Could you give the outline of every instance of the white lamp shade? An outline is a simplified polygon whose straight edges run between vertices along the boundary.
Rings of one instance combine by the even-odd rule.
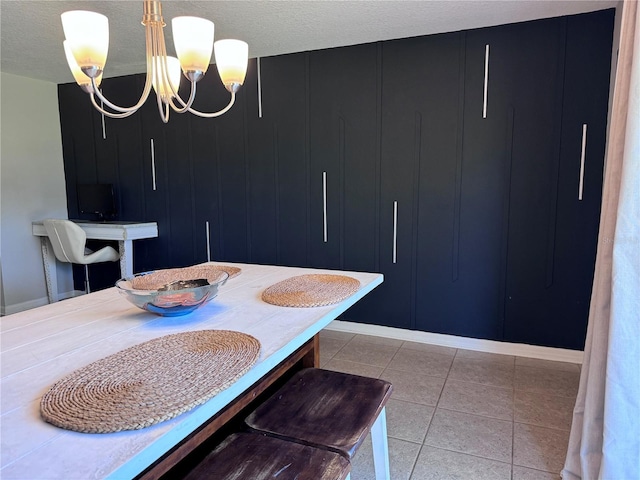
[[[106,62],[109,42],[109,32],[108,19],[106,16],[93,12],[76,10],[65,12],[61,15],[64,33],[77,64],[80,68],[91,67],[102,71]]]
[[[160,94],[163,99],[167,99],[174,96],[172,89],[166,82],[167,79],[173,86],[173,89],[177,92],[180,83],[181,75],[180,61],[175,57],[167,56],[167,78],[163,80],[161,60],[161,57],[153,57],[153,68],[152,85],[155,91]],[[158,79],[156,79],[156,72],[158,72]]]
[[[213,46],[214,34],[214,23],[208,20],[197,17],[184,16],[180,17],[176,17],[172,19],[172,27],[175,50],[181,65],[184,72],[206,72],[210,63]]]
[[[234,85],[238,86],[243,84],[246,74],[248,58],[248,47],[247,43],[239,40],[232,39],[218,40],[214,45],[216,65],[222,82],[229,91]]]
[[[63,44],[66,59],[72,74],[78,85],[83,86],[87,88],[91,86],[91,79],[86,75],[82,71],[78,65],[70,49],[69,43],[66,39]],[[102,74],[96,78],[96,85],[100,85],[102,78]]]

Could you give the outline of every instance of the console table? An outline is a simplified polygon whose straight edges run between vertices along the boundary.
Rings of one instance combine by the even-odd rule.
[[[118,241],[119,248],[121,277],[133,275],[133,240],[152,238],[158,237],[157,222],[95,222],[76,220],[72,220],[84,230],[89,239]],[[49,303],[57,301],[57,277],[55,267],[56,258],[50,245],[47,234],[42,221],[32,222],[32,234],[40,237]]]
[[[130,479],[140,475],[151,480],[157,478],[203,440],[199,436],[216,430],[230,412],[242,406],[264,387],[264,382],[276,379],[291,362],[306,358],[306,365],[317,363],[317,343],[312,341],[324,327],[382,282],[382,275],[375,273],[346,272],[260,265],[232,264],[242,269],[241,274],[227,281],[215,299],[188,315],[180,317],[159,317],[133,306],[115,287],[3,317],[0,327],[2,342],[0,387],[2,391],[1,457],[0,474],[3,480],[33,478],[86,479],[91,478]],[[40,399],[52,384],[79,368],[131,346],[169,334],[204,329],[236,330],[253,336],[262,343],[258,362],[235,382],[202,405],[173,419],[139,430],[102,434],[79,433],[58,428],[41,420],[39,413]],[[342,302],[328,306],[309,308],[278,307],[261,301],[261,294],[267,287],[293,276],[310,273],[344,274],[360,280],[360,289]]]

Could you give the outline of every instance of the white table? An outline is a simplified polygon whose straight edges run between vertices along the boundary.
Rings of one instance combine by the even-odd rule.
[[[243,273],[228,281],[214,300],[187,316],[171,318],[159,317],[136,308],[112,288],[3,317],[0,323],[1,341],[1,479],[94,478],[128,479],[136,476],[237,398],[313,337],[339,315],[383,281],[382,274],[339,272],[356,278],[361,282],[360,290],[339,304],[313,308],[290,308],[274,306],[261,301],[261,293],[267,287],[292,276],[309,273],[326,273],[331,271],[284,267],[236,264]],[[39,399],[54,382],[81,367],[130,346],[171,333],[206,329],[224,329],[240,331],[254,336],[262,343],[259,361],[243,377],[203,405],[174,419],[140,430],[106,434],[84,434],[57,428],[39,418]]]
[[[133,275],[133,240],[152,238],[159,236],[156,222],[96,222],[72,220],[86,232],[87,239],[108,240],[118,241],[119,248],[121,277]],[[32,222],[32,231],[34,236],[40,236],[48,298],[50,303],[57,301],[57,277],[55,268],[56,260],[42,221]]]

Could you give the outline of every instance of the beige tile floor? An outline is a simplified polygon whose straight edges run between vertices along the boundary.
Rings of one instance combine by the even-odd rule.
[[[321,367],[329,369],[385,379],[393,383],[394,391],[387,407],[387,417],[391,478],[399,480],[557,480],[564,463],[573,407],[579,381],[579,366],[574,364],[476,352],[363,335],[324,330],[320,337]],[[375,479],[369,437],[354,457],[351,480]]]

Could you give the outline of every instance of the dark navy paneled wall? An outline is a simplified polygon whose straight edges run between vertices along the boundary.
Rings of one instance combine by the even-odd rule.
[[[103,119],[76,84],[58,86],[69,216],[78,219],[76,183],[114,183],[120,220],[157,221],[160,237],[135,242],[135,272],[188,265],[211,260],[383,272],[384,283],[342,316],[348,320],[438,333],[576,349],[583,348],[595,258],[603,172],[614,10],[459,32],[263,58],[251,60],[246,81],[231,111],[214,120],[173,113],[168,124],[161,123],[154,97],[128,119]],[[134,105],[144,85],[143,74],[104,80],[104,95],[122,105]],[[199,84],[195,108],[208,112],[222,108],[229,99],[213,67]],[[117,278],[117,269],[97,265],[92,271],[92,287],[111,287]],[[582,199],[578,198],[582,156]],[[581,151],[586,128],[585,153]]]

